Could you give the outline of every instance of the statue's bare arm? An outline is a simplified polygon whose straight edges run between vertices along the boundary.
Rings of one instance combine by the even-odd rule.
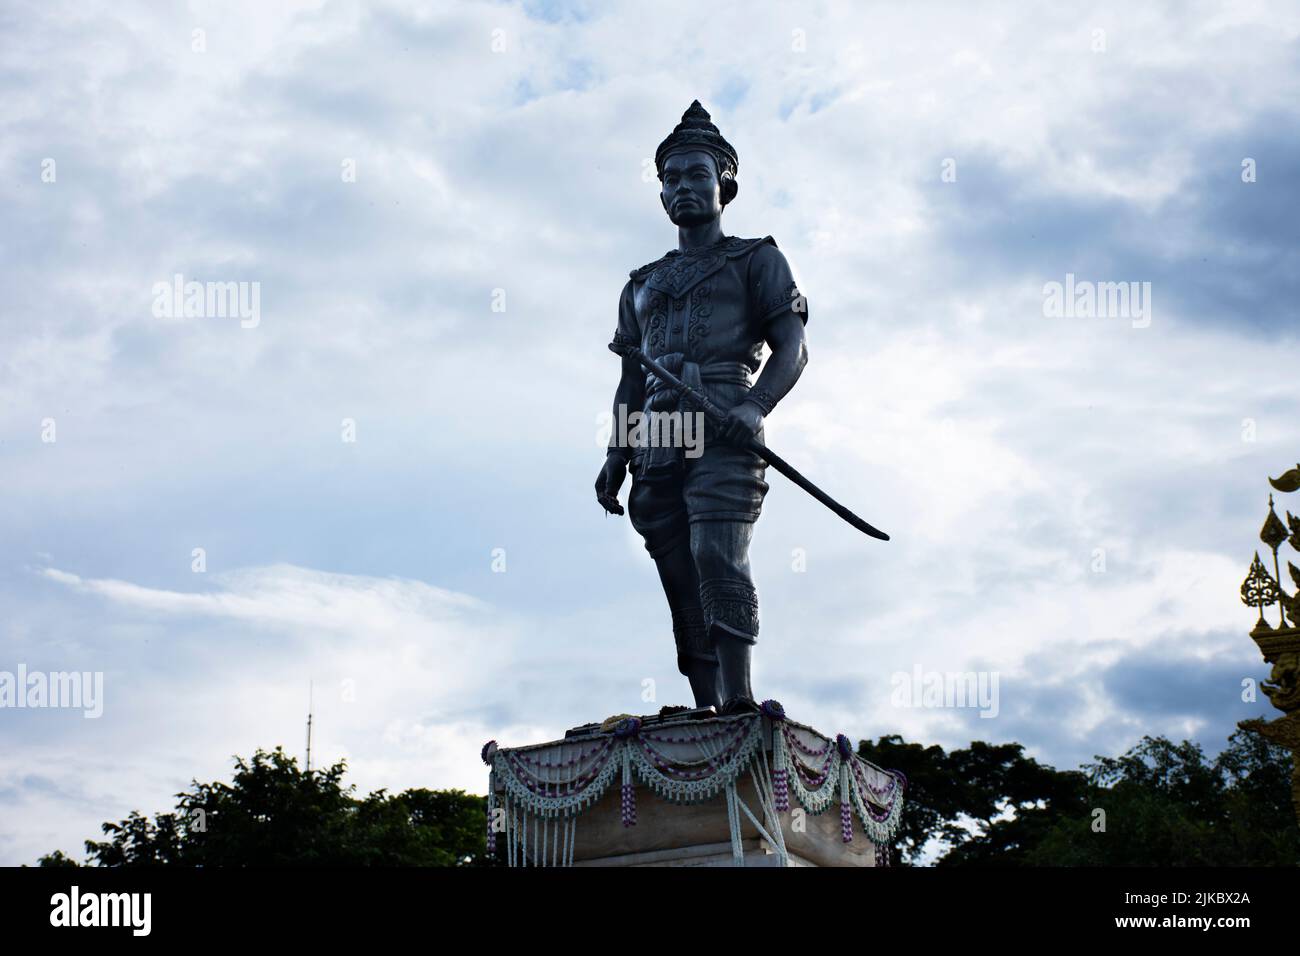
[[[808,354],[804,324],[797,312],[789,311],[772,320],[765,329],[765,338],[771,351],[760,377],[744,401],[730,411],[722,428],[723,435],[730,441],[742,443],[758,431],[766,414],[794,387],[808,361]]]
[[[617,504],[617,495],[627,473],[628,450],[618,446],[612,439],[606,459],[596,479],[595,488],[598,500],[608,513],[623,514],[623,508]],[[627,409],[626,415],[642,409],[644,402],[644,374],[637,359],[622,357],[620,381],[615,392],[613,404],[613,424],[617,427],[620,406]]]

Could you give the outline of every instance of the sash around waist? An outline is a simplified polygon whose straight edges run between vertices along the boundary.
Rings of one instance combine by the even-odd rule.
[[[668,371],[677,376],[688,386],[697,387],[703,384],[730,384],[747,386],[751,384],[751,371],[747,363],[727,360],[714,360],[698,363],[687,359],[680,353],[671,353],[657,358],[658,362]],[[670,392],[672,388],[652,373],[647,372],[645,393],[648,406],[663,405],[663,401],[653,402],[654,398],[661,392]]]

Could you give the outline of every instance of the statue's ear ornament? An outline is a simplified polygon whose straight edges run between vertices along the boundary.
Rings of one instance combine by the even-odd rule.
[[[721,183],[721,200],[723,205],[727,205],[734,200],[738,192],[738,184],[733,174],[728,171],[722,174]]]

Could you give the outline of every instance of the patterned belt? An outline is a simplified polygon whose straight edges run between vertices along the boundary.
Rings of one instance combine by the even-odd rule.
[[[657,361],[668,371],[679,377],[685,384],[697,389],[704,383],[720,383],[750,385],[750,368],[743,362],[716,360],[700,363],[687,360],[683,353],[670,353],[657,357]],[[668,411],[683,407],[675,390],[652,373],[646,373],[646,410]],[[694,410],[694,406],[687,402],[687,406]]]
[[[669,353],[656,359],[669,372],[679,377],[683,383],[698,391],[707,383],[750,385],[750,369],[745,363],[719,360],[699,363],[685,359],[684,353]],[[680,435],[680,422],[673,422],[659,434],[667,433],[673,439],[666,443],[646,447],[639,452],[638,480],[658,480],[672,476],[681,468],[685,447]],[[668,413],[679,411],[684,415],[699,412],[698,407],[652,373],[647,373],[645,409],[647,413]],[[702,439],[702,432],[697,439]]]

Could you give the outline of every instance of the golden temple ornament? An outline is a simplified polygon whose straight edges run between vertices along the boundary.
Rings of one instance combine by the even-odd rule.
[[[1288,571],[1297,590],[1295,595],[1288,595],[1281,585],[1279,549],[1286,543],[1300,552],[1300,521],[1288,511],[1286,525],[1278,516],[1270,493],[1268,514],[1259,534],[1260,539],[1273,553],[1274,572],[1270,575],[1257,550],[1239,592],[1243,603],[1258,610],[1259,618],[1251,634],[1267,663],[1272,665],[1269,677],[1259,685],[1272,705],[1284,714],[1271,722],[1258,718],[1240,722],[1239,727],[1256,733],[1290,750],[1292,755],[1292,799],[1297,818],[1300,822],[1300,626],[1300,568],[1288,560]],[[1277,478],[1268,478],[1272,488],[1281,493],[1300,492],[1300,463]],[[1275,603],[1278,608],[1278,623],[1276,629],[1266,620],[1265,609]]]

